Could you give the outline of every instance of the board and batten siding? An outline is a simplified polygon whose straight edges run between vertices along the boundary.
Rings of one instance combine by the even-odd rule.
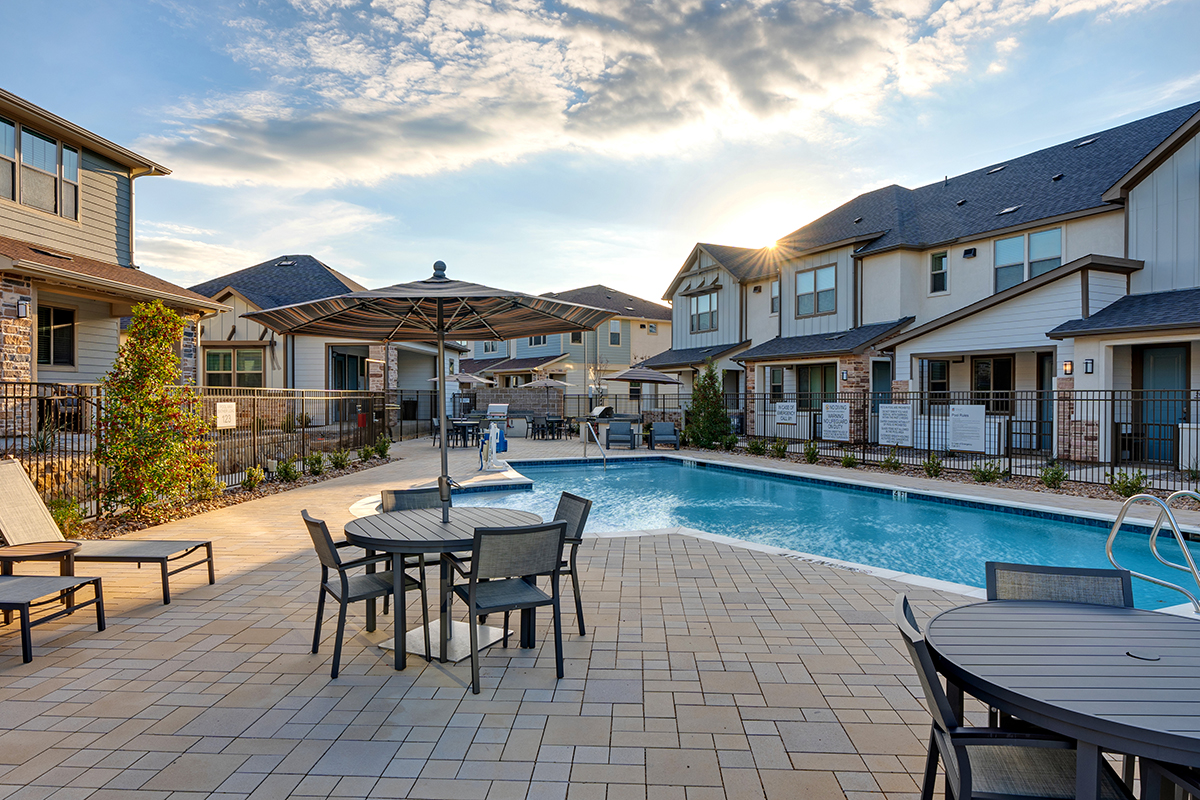
[[[728,271],[718,266],[712,265],[689,271],[673,296],[672,349],[683,349],[736,344],[741,341],[740,310],[740,285]],[[688,285],[696,286],[702,278],[711,285],[715,276],[721,288],[717,292],[717,330],[699,332],[691,332],[689,297],[684,294]],[[709,261],[703,253],[701,263]]]
[[[101,381],[112,367],[119,348],[119,319],[111,315],[111,307],[109,303],[38,290],[35,298],[36,304],[75,309],[75,367],[37,365],[36,379],[40,382],[93,383]],[[33,338],[34,360],[36,366],[37,339],[36,334]]]
[[[1200,286],[1200,136],[1194,136],[1130,191],[1127,204],[1128,224],[1128,257],[1145,261],[1145,268],[1131,276],[1131,291],[1136,294]]]
[[[213,349],[234,349],[240,344],[264,347],[264,388],[284,388],[285,363],[282,340],[257,322],[241,317],[246,313],[260,310],[257,306],[249,303],[239,295],[234,294],[220,301],[233,309],[204,319],[201,323],[202,352]],[[202,383],[205,366],[203,354],[200,366]],[[276,339],[275,348],[269,346],[272,338]]]
[[[84,149],[81,156],[79,221],[73,221],[11,201],[0,201],[0,235],[52,249],[125,266],[131,266],[130,224],[132,180],[127,169]]]
[[[849,246],[806,256],[789,262],[782,267],[781,291],[782,337],[786,338],[821,333],[830,333],[849,329],[853,324],[853,267],[852,250]],[[798,273],[830,265],[836,265],[836,313],[796,318],[796,277]]]

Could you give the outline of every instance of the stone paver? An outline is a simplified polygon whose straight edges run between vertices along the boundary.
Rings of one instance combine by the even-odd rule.
[[[888,619],[896,591],[907,591],[921,617],[963,601],[963,597],[675,533],[588,538],[579,555],[589,636],[578,637],[572,603],[563,604],[567,678],[556,682],[549,614],[541,614],[537,649],[492,647],[483,657],[483,694],[470,694],[469,664],[441,665],[410,656],[407,669],[397,673],[377,643],[393,635],[391,614],[368,633],[361,605],[351,611],[339,680],[328,678],[334,625],[327,620],[320,654],[309,653],[319,569],[298,515],[304,507],[337,530],[350,518],[349,504],[365,496],[436,474],[436,450],[425,440],[395,446],[399,462],[155,528],[143,536],[215,539],[219,582],[209,587],[197,571],[173,578],[174,603],[162,607],[154,575],[125,566],[88,565],[80,572],[103,575],[109,628],[98,634],[83,613],[34,629],[35,662],[22,665],[14,625],[0,640],[0,797],[120,798],[416,798],[498,800],[766,800],[916,797],[929,719],[916,697],[917,682]],[[509,456],[579,456],[579,442],[515,442]],[[451,471],[473,473],[474,452],[454,451]],[[938,489],[996,497],[997,488],[937,484]],[[786,464],[784,468],[826,475],[831,471]],[[410,627],[421,617],[414,604],[406,610]]]

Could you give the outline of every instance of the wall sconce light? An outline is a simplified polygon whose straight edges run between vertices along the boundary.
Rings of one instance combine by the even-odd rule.
[[[19,301],[17,305],[17,315],[21,320],[29,317],[29,301]]]
[[[1085,374],[1094,374],[1094,359],[1085,359],[1084,364],[1084,370]]]
[[[848,370],[842,370],[841,373],[841,379],[844,381],[848,379]]]
[[[1073,361],[1067,360],[1062,363],[1062,370],[1063,374],[1069,376],[1073,374]]]

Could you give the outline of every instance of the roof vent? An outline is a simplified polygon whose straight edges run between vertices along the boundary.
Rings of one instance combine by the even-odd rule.
[[[999,172],[1005,169],[1007,165],[1001,165],[990,170],[985,174],[991,175]]]
[[[997,216],[1009,214],[1015,212],[1022,206],[1019,205],[1008,207],[996,213]]]
[[[840,333],[832,335],[826,337],[826,341],[832,341],[840,339],[844,337],[846,333]]]
[[[71,256],[42,248],[34,247],[29,248],[34,252],[43,255],[54,258],[68,261],[73,260]]]
[[[1052,176],[1051,180],[1055,182],[1059,181],[1066,176],[1064,173],[1059,173]]]
[[[956,202],[956,206],[960,207],[966,203],[966,199],[960,199],[960,200]]]
[[[292,259],[283,259],[277,263],[277,266],[296,266],[296,261]]]
[[[854,224],[858,224],[862,222],[863,221],[863,217],[859,216],[861,217],[857,217],[853,220]]]
[[[1094,137],[1089,139],[1084,140],[1074,145],[1074,148],[1078,148],[1086,146],[1097,141],[1098,137]]]

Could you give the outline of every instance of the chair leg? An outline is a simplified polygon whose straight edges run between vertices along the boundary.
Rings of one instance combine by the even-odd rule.
[[[163,599],[164,605],[169,605],[171,601],[170,592],[167,560],[165,558],[160,562],[161,570],[161,579]]]
[[[476,615],[472,613],[468,615],[468,620],[470,635],[471,667],[472,671],[472,690],[473,694],[479,694],[481,690],[480,685],[480,656],[478,646],[478,624],[476,619]],[[475,611],[472,607],[471,612]]]
[[[577,555],[578,545],[573,545],[571,549],[569,560],[570,568],[570,574],[573,586],[573,591],[575,600],[577,620],[580,636],[586,636],[585,622],[582,605],[581,588],[578,573]]]
[[[213,556],[213,546],[211,541],[205,544],[206,549],[208,573],[209,577],[209,584],[211,585],[215,584],[215,564]]]
[[[340,603],[337,628],[333,658],[331,677],[336,679],[339,673],[340,657],[342,648],[348,605],[343,599]],[[398,642],[397,647],[401,646]]]
[[[929,744],[921,793],[921,800],[933,800],[939,757],[936,740],[931,728]],[[949,784],[947,780],[947,791],[949,791]]]
[[[21,630],[21,636],[22,658],[24,663],[30,663],[33,659],[33,653],[31,631],[30,606],[27,604],[21,607],[19,611]]]
[[[106,621],[103,602],[103,595],[101,581],[98,577],[94,583],[94,589],[96,597],[96,605],[97,631],[103,631],[106,629]]]
[[[510,617],[510,611],[506,611],[504,615],[502,647],[506,650],[508,648]]]
[[[564,676],[564,667],[561,618],[560,599],[557,593],[553,600],[553,620],[555,644],[557,678],[561,680]]]
[[[319,647],[320,636],[325,600],[325,589],[322,587],[319,591],[319,595],[316,613],[312,653],[317,654]]]
[[[419,572],[421,599],[423,616],[425,655],[425,659],[428,663],[432,661],[429,609],[427,592],[425,557],[422,553],[419,557]]]

